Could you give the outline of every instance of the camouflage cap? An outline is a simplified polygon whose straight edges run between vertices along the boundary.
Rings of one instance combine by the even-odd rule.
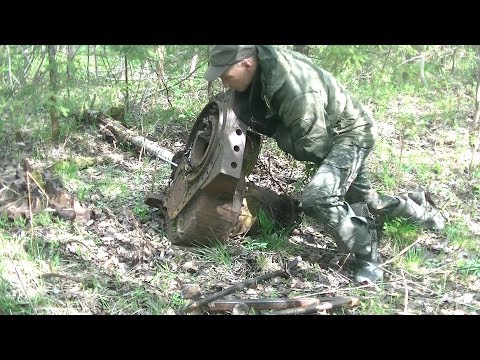
[[[252,56],[256,53],[256,49],[255,45],[212,45],[209,50],[209,60],[210,64],[204,76],[207,81],[212,81],[221,76],[226,69],[232,65]]]

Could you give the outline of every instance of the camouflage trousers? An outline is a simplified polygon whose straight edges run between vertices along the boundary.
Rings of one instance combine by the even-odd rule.
[[[366,202],[372,214],[380,214],[387,213],[399,204],[399,200],[393,196],[378,193],[372,188],[369,180],[366,162],[372,149],[342,144],[335,144],[329,154],[323,161],[314,176],[304,190],[301,201],[303,212],[321,223],[335,240],[341,249],[354,253],[354,245],[346,243],[339,231],[340,226],[348,217],[352,217],[353,211],[349,204],[361,202]],[[366,223],[358,222],[358,227],[366,226]]]

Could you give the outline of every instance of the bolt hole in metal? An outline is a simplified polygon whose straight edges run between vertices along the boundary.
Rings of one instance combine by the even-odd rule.
[[[233,148],[235,152],[236,152],[240,151],[240,147],[236,145],[233,147]]]
[[[236,129],[236,134],[240,136],[241,134],[242,136],[242,132],[243,133],[241,129]]]
[[[231,166],[233,169],[237,168],[238,164],[236,162],[232,162],[231,165]]]

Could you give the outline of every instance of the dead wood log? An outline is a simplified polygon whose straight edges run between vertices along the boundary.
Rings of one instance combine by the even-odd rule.
[[[161,147],[156,143],[144,137],[134,133],[134,132],[124,126],[118,121],[101,112],[90,110],[85,113],[86,120],[101,124],[101,132],[112,137],[118,142],[123,143],[128,143],[133,145],[140,151],[144,150],[148,154],[163,160],[172,165],[177,166],[172,161],[174,154],[169,150]]]
[[[202,300],[191,302],[187,304],[184,311],[186,312],[190,312],[198,308],[203,307],[213,301],[230,294],[252,285],[255,285],[262,281],[270,279],[282,275],[289,274],[289,271],[296,267],[301,260],[300,256],[296,258],[288,263],[285,269],[279,270],[256,277],[234,285],[223,290],[206,297]]]

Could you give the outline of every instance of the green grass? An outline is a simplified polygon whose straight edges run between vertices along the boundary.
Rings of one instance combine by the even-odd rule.
[[[172,292],[170,288],[173,281],[174,282],[177,275],[171,268],[167,263],[162,263],[157,266],[156,272],[153,280],[153,284],[157,286],[162,295],[162,300],[159,299],[152,302],[150,307],[155,310],[151,313],[158,314],[162,314],[167,313],[170,308],[177,314],[186,304],[186,300],[182,298],[180,294],[176,292]]]
[[[32,223],[33,227],[47,227],[52,226],[55,222],[56,221],[51,213],[46,211],[44,211],[33,215],[33,219]]]
[[[144,200],[137,200],[134,205],[132,211],[137,218],[142,222],[144,222],[148,220],[150,215],[150,207],[146,205],[143,201]]]
[[[384,236],[388,238],[389,243],[392,247],[395,252],[400,251],[404,248],[410,245],[415,241],[418,236],[420,232],[419,227],[406,220],[399,218],[395,218],[391,219],[387,219],[384,224],[383,231]]]
[[[195,249],[195,252],[201,256],[201,257],[207,261],[213,262],[213,263],[227,267],[231,267],[233,263],[233,259],[232,256],[228,250],[227,246],[219,242],[215,242],[213,246],[205,246]]]
[[[391,164],[385,163],[384,162],[381,169],[380,176],[379,176],[385,190],[390,191],[394,189],[398,186],[398,178],[395,173]]]
[[[287,241],[289,229],[284,229],[279,226],[278,222],[269,215],[261,208],[258,210],[258,220],[260,228],[260,234],[256,238],[252,240],[249,246],[257,246],[259,249],[275,251],[281,253],[288,253],[292,248],[291,244]]]
[[[13,289],[9,282],[3,279],[1,266],[0,268],[0,309],[4,314],[13,315],[28,315],[35,314],[35,311],[29,302],[19,299],[13,295]]]
[[[337,313],[344,313],[360,315],[386,315],[395,314],[398,307],[401,302],[403,303],[403,297],[399,296],[385,295],[380,299],[369,291],[359,288],[361,289],[353,289],[349,292],[349,296],[356,297],[360,299],[358,306],[351,308],[341,308],[334,312]],[[382,289],[382,284],[378,286]]]
[[[444,233],[445,233],[449,242],[454,246],[477,252],[480,251],[480,245],[477,238],[473,235],[472,235],[467,225],[461,220],[460,220],[455,223],[449,224],[445,227]]]
[[[54,164],[53,168],[55,175],[56,175],[63,179],[69,180],[78,178],[79,167],[78,166],[75,162],[68,161],[64,160],[66,161],[59,161]]]
[[[7,213],[5,212],[1,213],[0,214],[0,231],[2,230],[6,230],[10,228],[10,222],[8,219]]]
[[[402,259],[402,268],[412,273],[417,274],[421,274],[425,272],[424,250],[419,247],[413,247],[407,251]]]
[[[264,254],[259,254],[256,258],[256,265],[258,270],[260,271],[264,271],[270,268],[271,268],[272,262],[272,257],[268,255]]]
[[[39,278],[39,272],[48,265],[42,260],[44,256],[44,247],[42,242],[34,242],[28,234],[21,235],[13,235],[0,231],[0,309],[6,313],[11,314],[37,314],[43,306],[49,303],[48,299],[45,295],[45,290],[43,285],[43,281]]]
[[[105,197],[111,199],[117,197],[125,197],[129,192],[127,185],[117,180],[110,178],[106,178],[99,183],[98,188],[101,194]]]
[[[76,194],[77,197],[79,201],[84,201],[89,198],[89,197],[93,192],[94,191],[91,191],[95,189],[95,185],[91,184],[83,183],[77,187]]]
[[[460,272],[465,275],[473,275],[477,277],[480,277],[480,257],[478,256],[477,256],[472,259],[465,260],[461,260],[457,262],[457,267]]]

